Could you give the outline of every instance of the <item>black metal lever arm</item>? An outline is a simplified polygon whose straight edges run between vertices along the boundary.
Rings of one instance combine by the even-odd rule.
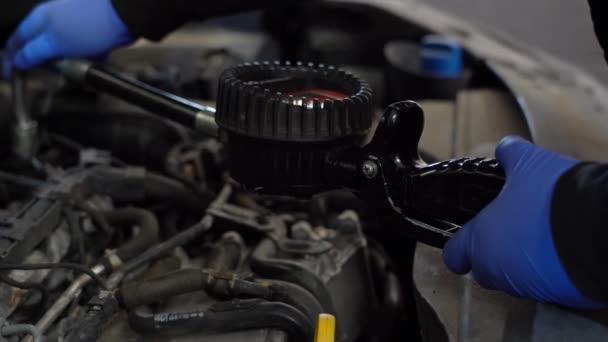
[[[419,105],[410,101],[406,101],[393,104],[387,108],[377,129],[371,143],[362,148],[355,148],[334,152],[327,160],[325,173],[330,184],[342,184],[358,193],[385,221],[384,225],[389,229],[395,229],[407,236],[422,242],[441,248],[445,243],[461,226],[472,218],[496,197],[503,187],[505,177],[502,169],[495,160],[483,158],[465,158],[428,165],[421,160],[418,153],[418,144],[424,125],[424,114]]]
[[[446,161],[420,168],[410,171],[406,183],[405,195],[403,206],[421,213],[459,225],[466,223],[470,220],[494,199],[501,190],[504,184],[504,172],[496,160],[483,158],[464,158],[462,159]]]

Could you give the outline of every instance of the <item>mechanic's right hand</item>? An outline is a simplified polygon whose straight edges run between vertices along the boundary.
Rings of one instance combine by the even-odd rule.
[[[131,43],[134,39],[125,25],[116,12],[110,0],[55,0],[38,5],[24,20],[9,39],[4,52],[2,73],[5,78],[10,78],[12,68],[27,69],[40,65],[49,60],[62,57],[95,57],[103,54],[116,47]]]
[[[448,268],[457,273],[462,274],[472,271],[477,282],[486,288],[502,290],[515,296],[532,299],[536,301],[554,303],[577,308],[601,308],[606,306],[583,295],[575,286],[561,263],[553,240],[550,218],[551,206],[554,188],[560,176],[576,164],[576,160],[539,147],[518,137],[511,136],[503,139],[496,149],[496,156],[506,172],[506,183],[499,196],[458,232],[444,247],[444,259]]]

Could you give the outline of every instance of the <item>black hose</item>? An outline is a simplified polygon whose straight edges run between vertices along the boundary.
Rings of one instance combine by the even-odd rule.
[[[323,313],[324,311],[320,303],[310,292],[298,285],[287,282],[275,280],[259,280],[256,282],[262,286],[268,286],[269,293],[266,298],[271,301],[284,303],[293,306],[305,314],[313,325],[316,321],[319,314]]]
[[[26,334],[31,336],[33,342],[42,342],[43,338],[42,334],[38,328],[33,325],[27,324],[13,324],[11,325],[6,325],[0,328],[0,333],[3,337],[7,337],[17,335],[21,335]]]
[[[75,247],[79,258],[79,262],[87,267],[87,258],[85,244],[84,234],[80,226],[78,218],[76,214],[73,209],[69,207],[64,207],[64,214],[66,218],[66,222],[70,230],[71,237],[72,241],[71,246]]]
[[[198,269],[186,269],[166,274],[160,277],[139,282],[130,283],[123,285],[117,295],[123,306],[128,308],[132,308],[147,304],[157,303],[171,297],[182,294],[204,289],[215,282],[214,275],[202,271]],[[243,245],[242,238],[237,233],[231,232],[226,232],[218,242],[212,246],[209,254],[206,259],[205,268],[226,273],[235,269],[239,263],[243,252]]]
[[[309,212],[311,219],[311,223],[314,225],[328,225],[327,219],[333,215],[341,213],[347,210],[353,210],[359,213],[364,212],[366,206],[361,199],[349,191],[341,190],[335,190],[318,194],[313,196],[309,204]]]
[[[207,254],[204,265],[206,269],[218,271],[232,271],[236,269],[240,263],[241,258],[244,254],[244,243],[241,236],[235,232],[226,232],[218,242],[210,246],[210,250]]]
[[[191,269],[186,269],[169,273],[159,277],[140,282],[133,282],[123,285],[117,293],[117,296],[123,307],[130,308],[134,308],[143,305],[158,303],[170,297],[203,289],[206,281],[206,277],[201,270]]]
[[[137,235],[129,240],[130,241],[123,245],[116,251],[117,256],[124,261],[130,260],[151,246],[158,242],[159,236],[159,225],[155,215],[151,212],[143,209],[135,208],[126,208],[102,213],[103,217],[111,225],[131,228],[135,226],[139,227],[139,231]]]
[[[318,300],[309,292],[298,285],[282,281],[272,280],[260,280],[250,281],[240,278],[236,275],[223,272],[207,271],[195,269],[186,269],[173,272],[150,280],[129,283],[121,287],[117,294],[122,305],[127,308],[135,308],[140,306],[158,303],[174,296],[201,290],[205,290],[209,294],[222,299],[247,298],[259,298],[288,304],[295,307],[306,315],[312,323],[320,313],[324,311]]]
[[[125,276],[134,270],[163,256],[170,252],[177,247],[181,246],[193,240],[211,229],[215,221],[213,216],[206,214],[200,222],[167,240],[156,245],[148,249],[127,263],[120,269],[109,277],[108,282],[108,286],[112,289],[118,286]],[[225,186],[214,201],[209,205],[216,206],[226,202],[232,193],[231,187]]]
[[[148,249],[125,264],[108,279],[108,284],[110,288],[117,286],[127,274],[144,265],[160,258],[171,252],[172,250],[189,242],[201,235],[210,229],[213,223],[213,217],[207,215],[201,222],[187,229],[175,236]]]
[[[148,173],[146,180],[146,187],[145,189],[148,196],[153,199],[159,199],[164,201],[171,200],[184,207],[188,210],[199,211],[204,210],[209,204],[213,198],[210,196],[205,196],[205,198],[200,198],[198,194],[191,189],[186,188],[183,183],[167,177],[152,173]],[[199,195],[204,197],[204,194]]]
[[[49,115],[44,124],[53,135],[68,136],[79,145],[90,146],[98,149],[112,151],[112,154],[132,165],[144,165],[151,168],[158,169],[163,168],[166,156],[169,152],[172,146],[190,140],[189,134],[184,128],[146,113],[118,112],[110,112],[98,113],[89,111],[84,116],[82,110],[71,113],[59,109]],[[91,127],[96,127],[92,131]]]
[[[276,246],[274,241],[270,238],[266,238],[259,243],[252,254],[250,266],[255,273],[265,278],[281,280],[299,285],[308,291],[320,302],[325,313],[335,314],[335,310],[331,294],[322,280],[313,273],[299,264],[294,262],[275,258],[272,255],[276,254]]]
[[[99,211],[93,208],[85,201],[81,200],[76,200],[78,201],[74,201],[74,207],[80,210],[88,215],[96,226],[103,231],[111,235],[113,231],[106,219]]]
[[[210,273],[207,281],[205,285],[205,289],[207,293],[217,298],[223,299],[248,298],[255,298],[271,300],[271,292],[268,287],[255,282],[242,279],[235,275],[214,274]]]
[[[395,339],[395,332],[400,323],[407,315],[405,308],[406,305],[400,280],[390,258],[382,248],[377,241],[370,238],[368,253],[372,277],[379,300],[379,306],[375,314],[369,319],[368,332],[369,336],[374,336],[380,341],[387,341]]]
[[[209,205],[212,200],[212,195],[204,193],[200,194],[196,193],[191,189],[186,188],[181,182],[172,179],[143,169],[121,169],[107,168],[96,173],[90,183],[93,189],[89,192],[107,194],[115,200],[128,203],[148,201],[159,201],[172,203],[174,205],[193,212],[199,212],[205,209]]]
[[[260,329],[277,329],[285,332],[290,336],[290,341],[303,342],[312,341],[314,336],[314,327],[303,313],[292,306],[282,303],[255,299],[251,300],[237,300],[215,304],[208,309],[181,313],[177,312],[163,312],[154,314],[145,312],[141,308],[130,312],[129,317],[130,328],[140,333],[170,335],[198,332],[213,333],[224,333],[247,330]]]
[[[79,316],[73,325],[73,330],[68,332],[64,340],[68,342],[80,342],[97,341],[105,326],[119,309],[118,303],[112,293],[107,291],[103,291],[89,301],[87,311],[85,314]]]
[[[204,289],[210,294],[224,299],[245,298],[256,298],[285,303],[295,307],[304,313],[312,323],[323,310],[321,305],[314,296],[300,286],[282,281],[268,280],[248,281],[242,279],[235,275],[213,272],[207,272],[195,269],[186,269],[166,274],[160,277],[141,282],[135,282],[127,284],[121,287],[117,294],[122,305],[127,308],[135,308],[140,306],[158,303],[171,297]]]

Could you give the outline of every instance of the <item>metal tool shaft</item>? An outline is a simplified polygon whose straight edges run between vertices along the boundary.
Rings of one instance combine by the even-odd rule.
[[[27,108],[26,89],[26,77],[23,71],[15,70],[12,82],[13,121],[13,137],[12,148],[15,155],[25,160],[33,159],[38,151],[38,123],[32,118],[30,113]]]
[[[55,63],[55,68],[69,79],[83,84],[91,89],[111,95],[138,106],[166,119],[173,121],[211,136],[217,136],[217,126],[215,122],[215,108],[199,104],[153,87],[139,81],[127,78],[98,65],[86,61],[76,60],[61,60]]]

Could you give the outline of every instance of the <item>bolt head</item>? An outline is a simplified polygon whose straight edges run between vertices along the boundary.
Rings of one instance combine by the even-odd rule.
[[[362,168],[362,172],[365,177],[369,179],[374,179],[378,174],[378,166],[374,161],[370,160],[364,162]]]

